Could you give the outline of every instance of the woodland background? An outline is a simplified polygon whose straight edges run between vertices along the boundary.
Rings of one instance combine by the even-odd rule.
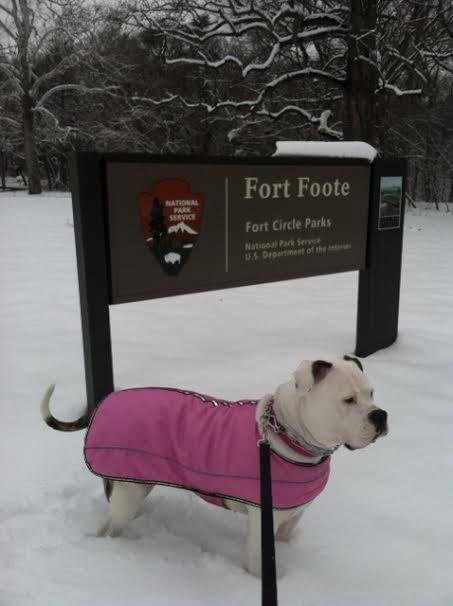
[[[453,202],[453,0],[290,0],[284,3],[267,0],[139,0],[96,3],[79,0],[0,0],[0,189],[26,185],[30,193],[69,188],[68,152],[77,150],[140,152],[159,154],[235,155],[271,155],[277,140],[362,140],[376,146],[381,154],[409,158],[409,204],[422,200],[437,204]]]

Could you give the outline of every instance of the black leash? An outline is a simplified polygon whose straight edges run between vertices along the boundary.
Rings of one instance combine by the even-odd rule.
[[[277,597],[276,565],[272,502],[271,470],[270,459],[270,446],[267,440],[263,439],[259,442],[260,450],[260,476],[261,498],[261,545],[262,567],[262,606],[278,606]]]

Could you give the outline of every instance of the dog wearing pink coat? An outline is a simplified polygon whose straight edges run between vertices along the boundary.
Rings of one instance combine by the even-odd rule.
[[[288,381],[260,399],[232,401],[180,389],[151,387],[112,392],[99,404],[90,421],[60,422],[50,413],[49,404],[54,386],[48,388],[41,405],[42,417],[54,429],[70,431],[87,427],[84,454],[88,469],[103,479],[109,506],[109,515],[98,531],[98,536],[119,536],[142,508],[144,500],[155,485],[166,485],[191,490],[207,501],[247,515],[246,569],[257,577],[261,574],[260,525],[259,442],[264,437],[270,442],[274,523],[277,540],[288,540],[305,509],[323,490],[328,480],[332,453],[342,444],[350,450],[363,448],[388,432],[387,413],[374,403],[373,390],[357,357],[344,356],[340,359],[303,361]]]

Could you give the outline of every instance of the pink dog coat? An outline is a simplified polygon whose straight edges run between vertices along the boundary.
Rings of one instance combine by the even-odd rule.
[[[232,402],[182,390],[150,387],[116,391],[107,396],[96,409],[86,435],[84,452],[87,465],[94,474],[113,479],[168,485],[188,489],[197,493],[208,501],[222,504],[224,498],[260,505],[260,471],[258,442],[260,437],[255,419],[257,400],[245,400]],[[273,507],[283,509],[302,505],[314,499],[325,487],[329,474],[329,457],[314,465],[291,462],[272,451],[271,462]]]

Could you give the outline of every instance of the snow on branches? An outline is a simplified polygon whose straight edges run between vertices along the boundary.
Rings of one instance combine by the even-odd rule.
[[[340,140],[344,133],[338,121],[349,121],[358,125],[367,121],[363,116],[355,118],[347,110],[361,104],[350,98],[367,88],[368,104],[374,95],[412,96],[421,94],[428,81],[429,66],[426,45],[423,39],[433,28],[437,16],[429,6],[410,0],[403,6],[395,0],[290,0],[286,2],[275,2],[268,0],[189,0],[183,3],[176,0],[137,0],[129,20],[135,27],[144,28],[163,39],[163,53],[167,65],[183,68],[210,83],[202,100],[196,101],[174,91],[143,101],[157,104],[178,101],[189,107],[196,105],[211,114],[220,114],[231,119],[230,141],[239,136],[247,122],[253,124],[257,115],[276,120],[291,114],[317,130],[319,136]],[[367,132],[359,133],[356,128],[353,138],[367,138]],[[336,126],[329,125],[331,120],[337,120]]]

